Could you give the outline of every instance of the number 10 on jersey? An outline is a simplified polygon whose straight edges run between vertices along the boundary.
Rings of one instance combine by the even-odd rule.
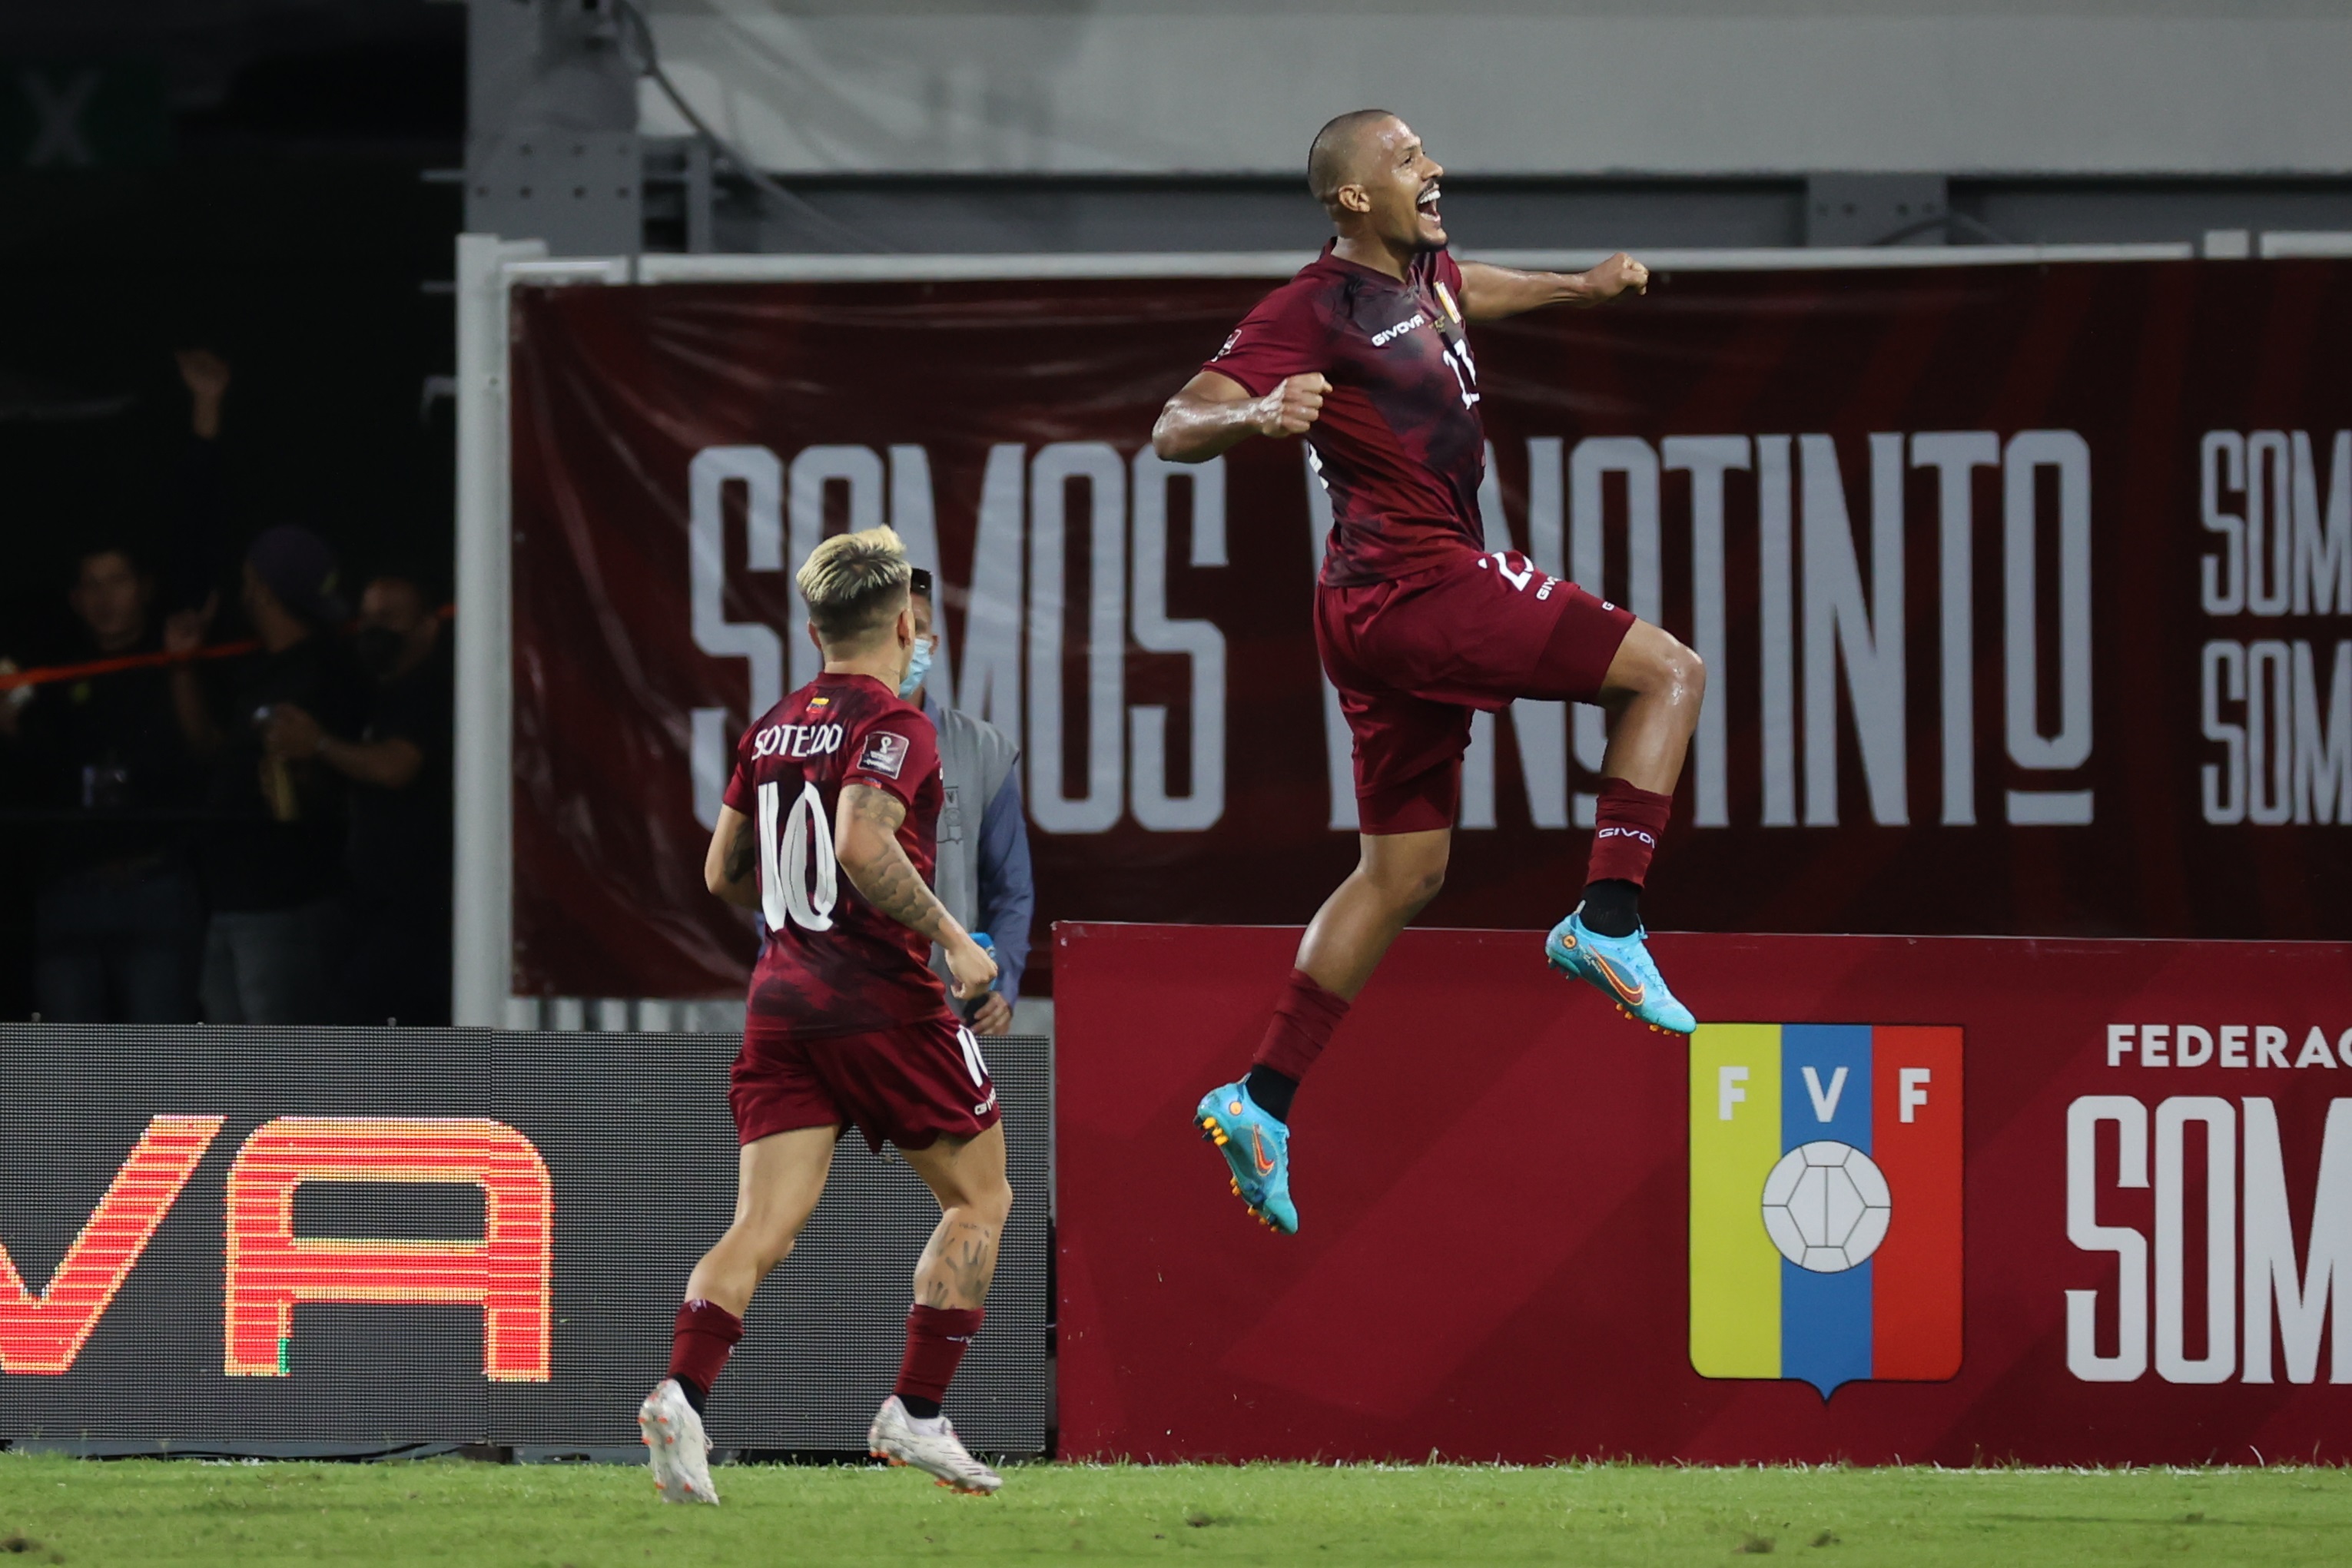
[[[800,795],[786,807],[780,782],[761,783],[757,792],[762,915],[771,930],[781,930],[788,922],[815,933],[832,928],[831,913],[837,901],[837,864],[833,831],[815,783],[804,781]]]

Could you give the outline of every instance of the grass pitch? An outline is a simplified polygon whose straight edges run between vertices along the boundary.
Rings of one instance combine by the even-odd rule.
[[[2343,1563],[2352,1520],[2352,1473],[2336,1469],[2063,1471],[1877,1469],[1684,1469],[1612,1465],[1512,1469],[1474,1467],[1014,1467],[997,1499],[955,1498],[908,1472],[848,1467],[721,1469],[722,1508],[659,1506],[643,1472],[614,1467],[494,1466],[440,1460],[356,1465],[129,1460],[107,1463],[0,1453],[0,1565],[367,1563],[571,1565],[876,1563],[929,1559],[985,1564],[1038,1558],[1130,1563],[1731,1563],[1766,1553],[1836,1565],[2179,1563],[2275,1564]]]

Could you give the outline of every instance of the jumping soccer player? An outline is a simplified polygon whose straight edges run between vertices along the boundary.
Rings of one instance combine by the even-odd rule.
[[[676,1317],[668,1375],[642,1403],[638,1418],[659,1492],[667,1501],[715,1503],[702,1415],[760,1281],[789,1253],[819,1199],[839,1134],[853,1124],[877,1153],[887,1139],[935,1195],[944,1213],[917,1264],[901,1371],[869,1428],[869,1450],[963,1492],[994,1493],[1002,1478],[966,1451],[940,1406],[981,1323],[1011,1202],[998,1099],[975,1040],[954,1016],[928,962],[933,942],[941,946],[960,998],[982,997],[997,969],[929,886],[943,792],[933,725],[904,699],[915,636],[908,559],[895,532],[877,528],[826,539],[797,573],[824,673],[761,716],[742,737],[704,869],[715,895],[762,913],[768,931],[750,987],[745,1040],[731,1071],[730,1099],[741,1145],[735,1220],[693,1270]]]
[[[1251,436],[1308,436],[1307,456],[1330,498],[1333,521],[1316,597],[1317,646],[1351,727],[1361,835],[1360,864],[1315,915],[1248,1077],[1210,1092],[1196,1109],[1198,1125],[1221,1147],[1251,1214],[1282,1234],[1298,1228],[1289,1187],[1287,1123],[1296,1089],[1397,935],[1443,885],[1473,710],[1499,710],[1518,697],[1598,703],[1612,717],[1583,899],[1545,942],[1550,964],[1601,988],[1633,1019],[1686,1035],[1695,1019],[1668,990],[1647,950],[1637,902],[1698,715],[1705,676],[1699,658],[1664,631],[1538,569],[1519,551],[1486,552],[1478,501],[1485,446],[1475,367],[1464,327],[1556,303],[1590,306],[1647,289],[1648,269],[1622,252],[1582,275],[1528,273],[1453,259],[1438,209],[1442,172],[1404,121],[1383,110],[1359,110],[1332,120],[1313,141],[1308,174],[1338,232],[1322,256],[1263,301],[1163,410],[1153,431],[1154,452],[1168,461],[1203,462]]]

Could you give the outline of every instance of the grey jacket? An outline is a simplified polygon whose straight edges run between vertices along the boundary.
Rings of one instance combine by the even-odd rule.
[[[926,696],[925,710],[935,723],[945,795],[938,824],[934,889],[950,914],[969,930],[981,915],[979,844],[982,816],[1017,765],[1020,751],[1013,740],[992,724],[943,706]],[[948,974],[943,954],[934,948],[933,967],[944,979]]]

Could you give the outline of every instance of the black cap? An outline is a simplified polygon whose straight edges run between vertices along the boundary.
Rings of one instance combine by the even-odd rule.
[[[336,624],[348,618],[349,610],[337,592],[339,569],[331,549],[316,535],[298,526],[283,525],[266,530],[250,547],[246,559],[286,609],[315,626]]]

